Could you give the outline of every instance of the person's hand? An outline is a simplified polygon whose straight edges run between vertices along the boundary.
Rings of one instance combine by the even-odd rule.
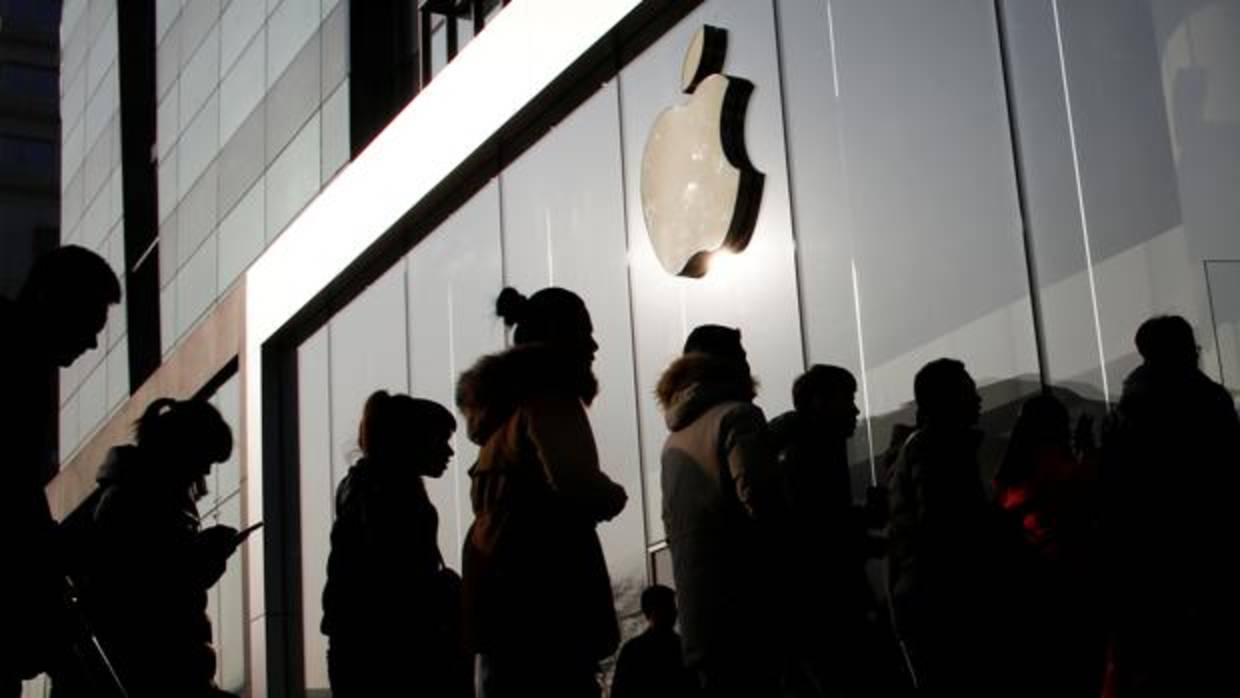
[[[627,503],[628,498],[626,492],[623,487],[615,483],[610,483],[610,486],[606,489],[601,521],[609,521],[623,511]]]

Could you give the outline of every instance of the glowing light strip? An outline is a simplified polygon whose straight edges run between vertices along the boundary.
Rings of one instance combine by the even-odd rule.
[[[857,269],[855,258],[850,261],[855,313],[861,376],[862,397],[866,423],[866,434],[871,474],[871,485],[878,485],[874,451],[868,383],[862,326],[861,304]]]
[[[1060,21],[1058,0],[1053,0],[1052,7],[1056,35],[1058,54],[1068,127],[1079,213],[1084,241],[1087,271],[1100,364],[1102,387],[1105,402],[1110,403],[1110,395],[1106,361],[1097,295],[1090,237],[1084,201],[1081,173],[1069,85],[1066,70],[1066,65]]]
[[[454,287],[449,280],[447,291],[447,327],[449,375],[449,385],[452,385],[458,375],[456,362],[455,331],[455,318]],[[455,540],[464,541],[463,514],[461,507],[457,507],[455,520],[456,536]],[[455,467],[451,469],[453,473],[453,496],[457,496],[461,491],[461,475],[465,468]],[[461,432],[459,428],[454,435],[454,451],[459,454],[459,441]],[[412,346],[409,354],[412,356]]]
[[[826,5],[828,26],[829,41],[831,58],[833,88],[835,97],[839,99],[840,93],[838,67],[838,62],[836,56],[836,39],[835,35],[832,8],[832,3],[828,0]]]

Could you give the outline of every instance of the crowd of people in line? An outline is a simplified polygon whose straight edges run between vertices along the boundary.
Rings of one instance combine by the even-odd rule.
[[[718,325],[697,326],[659,380],[655,395],[669,431],[661,454],[662,513],[675,588],[653,584],[640,597],[648,628],[621,647],[612,586],[596,528],[624,511],[628,495],[602,469],[587,411],[598,392],[592,319],[580,296],[552,286],[527,296],[505,287],[496,312],[513,331],[511,347],[480,359],[459,377],[454,402],[479,456],[468,469],[474,520],[464,539],[460,574],[446,566],[438,544],[438,516],[423,481],[443,475],[453,459],[454,412],[433,401],[378,390],[366,400],[358,431],[359,456],[337,488],[321,623],[332,696],[420,695],[450,698],[599,698],[601,665],[619,651],[608,694],[614,698],[819,698],[918,695],[1117,698],[1214,695],[1226,686],[1235,638],[1235,568],[1227,560],[1240,433],[1234,398],[1199,369],[1199,351],[1191,324],[1176,315],[1150,318],[1135,334],[1141,361],[1099,430],[1047,390],[1024,401],[993,481],[984,481],[980,459],[982,399],[964,364],[948,357],[929,362],[913,378],[916,424],[897,426],[878,481],[855,500],[848,443],[858,428],[857,381],[844,367],[814,364],[793,383],[793,410],[769,420],[754,402],[758,389],[739,330]],[[134,444],[115,447],[100,470],[86,523],[71,532],[53,520],[43,488],[55,471],[53,372],[92,348],[121,287],[104,261],[80,247],[62,247],[38,262],[16,301],[0,301],[3,414],[10,456],[0,493],[0,552],[11,564],[0,585],[6,644],[0,655],[0,696],[19,696],[21,679],[48,672],[55,696],[228,696],[217,687],[206,596],[249,530],[202,525],[197,508],[213,465],[229,459],[233,435],[218,411],[204,400],[156,399],[136,423]]]

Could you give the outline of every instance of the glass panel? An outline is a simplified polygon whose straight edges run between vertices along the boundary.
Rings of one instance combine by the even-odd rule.
[[[213,402],[232,431],[234,443],[234,448],[228,460],[216,466],[215,471],[218,475],[218,490],[221,500],[237,492],[241,485],[240,459],[241,451],[244,446],[241,440],[241,422],[240,418],[241,404],[239,376],[235,374],[218,388],[213,397]]]
[[[1240,394],[1240,261],[1217,262],[1206,263],[1206,268],[1216,345],[1215,349],[1219,374],[1223,383],[1235,396]],[[1204,365],[1210,363],[1203,353]],[[1205,346],[1204,338],[1199,336],[1199,341]]]
[[[208,96],[216,89],[220,82],[219,51],[219,30],[213,29],[208,34],[205,40],[197,47],[182,71],[179,82],[181,123],[187,124],[204,104]]]
[[[603,470],[629,493],[628,506],[619,516],[597,528],[609,565],[618,613],[624,618],[639,614],[638,596],[646,581],[642,491],[638,428],[629,301],[617,85],[614,81],[606,85],[501,174],[503,197],[505,281],[527,295],[549,285],[565,287],[581,295],[592,315],[599,349],[594,366],[601,393],[589,410]]]
[[[319,113],[315,114],[271,165],[266,174],[266,212],[267,242],[272,241],[307,203],[319,192],[321,141]]]
[[[219,617],[214,629],[215,647],[218,659],[217,680],[220,687],[228,691],[240,691],[246,684],[245,632],[247,621],[244,600],[245,580],[242,550],[229,561],[225,574],[217,584]],[[220,523],[240,529],[242,525],[241,508],[241,495],[235,493],[220,506]]]
[[[321,9],[320,0],[284,0],[268,18],[266,34],[268,40],[266,82],[268,86],[273,85],[308,39],[313,35],[319,24]]]
[[[765,3],[713,3],[698,8],[627,66],[619,77],[632,305],[641,442],[646,481],[648,543],[662,539],[660,452],[667,432],[661,411],[651,397],[661,373],[681,351],[685,337],[696,325],[713,322],[741,328],[754,372],[763,385],[757,402],[771,417],[789,408],[791,382],[803,364],[794,254],[786,177],[782,109],[772,6]],[[767,177],[753,237],[747,249],[700,280],[670,276],[654,256],[641,206],[641,167],[647,136],[662,111],[689,99],[680,90],[681,67],[693,34],[705,23],[729,29],[726,73],[752,81],[756,86],[746,114],[745,139],[751,161]]]
[[[494,314],[494,302],[502,286],[498,186],[494,181],[439,226],[436,232],[420,243],[408,257],[409,339],[410,353],[411,395],[431,399],[455,410],[454,394],[457,377],[480,356],[503,348],[503,324]],[[477,456],[477,447],[467,439],[464,416],[456,414],[458,427],[453,440],[454,460],[441,478],[427,482],[427,491],[440,516],[439,546],[447,564],[459,571],[463,535],[472,521],[468,471]]]
[[[382,276],[331,320],[330,329],[331,460],[334,486],[340,482],[357,456],[357,430],[365,400],[375,391],[382,389],[394,393],[408,391],[405,268],[402,262]]]
[[[876,443],[884,443],[891,423],[913,421],[905,406],[911,395],[911,378],[924,362],[945,355],[963,359],[983,389],[987,412],[1038,387],[1032,321],[993,11],[981,6],[930,7],[917,4],[844,2],[835,4],[844,133],[857,250],[858,302],[861,308],[866,371]],[[926,101],[926,85],[934,85],[933,100]]]
[[[447,51],[447,36],[446,23],[440,16],[434,15],[431,22],[434,26],[431,35],[431,66],[432,76],[436,74],[446,65],[448,60]]]

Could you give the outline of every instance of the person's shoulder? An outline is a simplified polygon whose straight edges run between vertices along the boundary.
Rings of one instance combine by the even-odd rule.
[[[364,458],[350,467],[336,489],[336,501],[338,510],[350,508],[359,504],[366,495],[370,479],[369,466]]]
[[[735,422],[760,423],[763,427],[768,426],[764,411],[752,401],[746,400],[733,400],[721,403],[717,406],[724,420]]]
[[[799,413],[794,410],[790,410],[779,415],[770,420],[768,424],[768,428],[773,439],[779,442],[789,441],[800,432],[801,428],[802,420]]]

